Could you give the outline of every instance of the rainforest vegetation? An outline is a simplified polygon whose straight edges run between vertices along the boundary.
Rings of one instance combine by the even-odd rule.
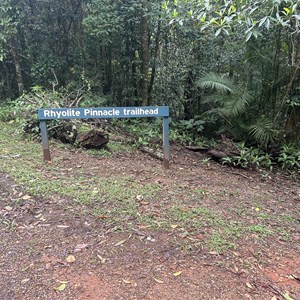
[[[170,1],[152,0],[1,0],[0,11],[0,103],[2,119],[7,119],[10,111],[32,112],[39,107],[77,107],[169,105],[171,111],[173,138],[187,144],[196,144],[204,140],[215,140],[224,136],[242,145],[250,153],[260,151],[271,153],[285,166],[300,167],[300,72],[300,1],[280,0],[233,0],[176,0]],[[149,123],[147,128],[149,135],[154,125]]]

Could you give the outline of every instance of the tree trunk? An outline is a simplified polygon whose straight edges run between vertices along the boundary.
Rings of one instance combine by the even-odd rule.
[[[105,95],[111,93],[112,89],[113,89],[112,84],[113,80],[112,67],[112,52],[113,46],[114,45],[110,44],[107,46],[103,46],[102,49],[102,54],[103,54],[105,58],[104,65],[104,71],[103,76],[104,80],[103,85],[103,92]]]
[[[23,95],[22,94],[24,90],[24,83],[22,73],[22,71],[20,59],[18,51],[18,46],[16,37],[12,37],[10,41],[10,45],[12,53],[14,64],[15,65],[16,77],[18,88],[19,95]]]
[[[293,66],[292,72],[289,83],[288,82],[287,90],[285,94],[284,99],[285,100],[290,96],[295,96],[299,97],[299,93],[298,89],[300,82],[299,74],[300,64],[300,36],[298,36],[297,43],[297,49],[295,53],[292,66]],[[290,112],[285,125],[285,131],[287,138],[293,142],[300,142],[300,106],[294,106]]]
[[[153,63],[151,73],[150,81],[148,89],[148,93],[149,99],[151,99],[151,95],[152,93],[153,87],[156,71],[156,62],[158,54],[159,49],[159,45],[161,29],[161,19],[159,19],[158,22],[156,35],[155,40],[155,46],[153,56]]]
[[[149,85],[148,73],[149,69],[149,56],[150,58],[149,50],[148,29],[148,18],[146,15],[146,0],[142,1],[142,9],[141,14],[142,12],[141,21],[141,56],[142,60],[141,71],[142,76],[141,81],[141,89],[142,105],[146,107],[149,103],[148,85]]]

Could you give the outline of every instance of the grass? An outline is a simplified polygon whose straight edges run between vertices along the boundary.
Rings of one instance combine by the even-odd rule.
[[[109,147],[107,148],[111,149],[109,150],[115,153],[122,152],[132,152],[132,147],[130,145],[122,143],[115,141],[114,142],[113,140],[109,142]]]
[[[268,220],[272,217],[271,216],[265,213],[260,213],[258,214],[258,218],[259,218],[263,220]]]
[[[133,178],[129,177],[97,177],[89,178],[82,175],[80,170],[68,170],[63,168],[59,165],[43,163],[42,157],[41,145],[32,141],[17,133],[13,127],[3,122],[1,125],[0,139],[3,145],[0,150],[0,170],[10,175],[17,183],[26,187],[27,192],[35,195],[48,197],[55,195],[72,200],[71,203],[83,206],[88,210],[92,207],[92,214],[97,215],[105,208],[106,214],[108,213],[115,219],[124,219],[125,216],[131,215],[138,218],[139,216],[136,200],[137,195],[146,199],[151,198],[160,190],[159,185],[155,184],[142,184]],[[19,157],[14,158],[15,154]]]
[[[297,221],[295,217],[288,215],[282,215],[282,217],[280,219],[286,222],[292,222],[292,223]]]
[[[255,225],[251,225],[247,227],[246,226],[246,230],[251,233],[255,233],[263,236],[272,234],[274,232],[268,228],[268,227],[261,224],[253,224]]]
[[[112,223],[122,230],[129,230],[139,224],[165,230],[182,237],[175,240],[183,249],[190,250],[196,244],[207,249],[221,253],[237,247],[237,241],[246,236],[255,234],[259,237],[281,236],[283,240],[290,240],[291,234],[288,229],[289,226],[296,226],[297,220],[292,214],[275,215],[266,210],[262,211],[264,199],[253,199],[250,206],[242,203],[239,207],[222,208],[205,206],[203,200],[208,200],[212,203],[222,197],[225,206],[227,197],[241,196],[235,192],[231,193],[223,189],[218,194],[206,189],[194,189],[173,184],[167,187],[163,187],[158,183],[141,183],[138,178],[130,176],[88,176],[81,167],[68,168],[62,159],[50,164],[43,162],[41,145],[31,140],[17,131],[13,124],[0,123],[0,171],[7,174],[26,189],[27,193],[44,197],[52,197],[52,199],[68,199],[65,209],[75,214],[88,214],[97,220],[107,223]],[[131,151],[128,147],[113,141],[110,147],[114,152]],[[110,156],[112,152],[89,150],[86,154],[93,155]],[[8,220],[2,220],[2,224],[7,228],[13,229],[15,225]],[[205,235],[205,239],[195,242],[192,238],[200,233]],[[270,221],[276,219],[282,223],[275,228],[271,225]],[[144,206],[140,204],[138,198],[144,199],[148,204]],[[61,149],[72,150],[64,145],[57,145]],[[260,207],[259,211],[255,211],[254,207]],[[153,170],[154,175],[158,170]]]
[[[241,224],[238,222],[228,221],[221,216],[217,213],[205,207],[199,207],[187,208],[176,205],[170,208],[170,215],[172,222],[179,223],[188,232],[196,230],[200,230],[205,232],[206,230],[210,232],[209,234],[206,234],[207,238],[204,242],[209,249],[216,252],[220,253],[225,252],[229,249],[235,248],[235,242],[240,236],[242,231],[241,228]]]
[[[53,166],[49,165],[43,173],[40,169],[35,169],[32,163],[25,168],[21,168],[17,166],[11,166],[9,169],[7,163],[2,170],[9,174],[18,183],[26,187],[26,191],[34,195],[48,197],[54,195],[64,198],[71,199],[71,203],[83,206],[88,210],[92,208],[94,214],[99,214],[103,208],[116,219],[122,219],[126,215],[131,215],[138,216],[138,212],[135,198],[139,195],[146,199],[151,198],[159,191],[159,186],[155,184],[148,184],[142,185],[132,178],[115,177],[105,178],[87,178],[80,175],[61,175],[58,173],[60,170]],[[47,177],[44,176],[47,172]]]
[[[209,249],[218,253],[222,253],[227,251],[230,249],[235,249],[236,247],[235,240],[236,238],[234,237],[233,239],[229,237],[232,237],[231,234],[229,236],[224,234],[223,232],[215,231],[211,234],[208,244],[209,248]]]
[[[20,184],[26,184],[28,191],[34,194],[50,194],[54,192],[58,192],[62,195],[67,196],[71,195],[70,188],[74,189],[75,193],[74,195],[78,197],[78,201],[88,201],[92,199],[93,193],[90,193],[91,185],[88,180],[79,176],[77,172],[74,176],[65,177],[65,174],[60,174],[67,170],[62,169],[59,165],[47,164],[42,161],[42,152],[41,145],[32,141],[25,136],[18,133],[14,127],[6,123],[0,123],[1,128],[0,135],[0,166],[0,170],[8,174]],[[100,179],[103,181],[93,182],[93,187],[100,187],[114,185],[112,192],[107,194],[118,194],[118,184],[124,191],[124,186],[134,179],[122,179],[116,184],[116,179],[113,178],[108,180]],[[88,194],[84,195],[80,193],[81,188],[75,186],[84,184]],[[100,155],[107,155],[108,150],[99,151]],[[46,173],[49,178],[44,178]],[[119,197],[123,196],[120,193]],[[65,145],[61,146],[65,148]]]
[[[113,154],[109,151],[105,149],[99,149],[101,150],[94,149],[93,149],[86,150],[87,153],[91,155],[98,156],[107,157],[111,157],[112,155]]]

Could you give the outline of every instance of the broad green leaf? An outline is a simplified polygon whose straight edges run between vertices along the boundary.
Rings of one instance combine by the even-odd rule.
[[[251,31],[247,34],[246,38],[246,42],[249,41],[252,35],[252,31]]]
[[[220,28],[216,31],[215,36],[217,36],[221,33],[222,29]]]

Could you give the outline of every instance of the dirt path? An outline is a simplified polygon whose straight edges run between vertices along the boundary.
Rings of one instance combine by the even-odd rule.
[[[119,175],[133,177],[141,183],[161,185],[160,201],[155,203],[143,198],[138,204],[140,214],[159,216],[156,221],[159,225],[155,229],[142,223],[135,223],[129,218],[112,222],[106,214],[96,216],[70,204],[69,200],[60,196],[39,198],[29,194],[5,175],[0,173],[0,299],[7,300],[41,299],[45,300],[66,299],[70,300],[173,299],[231,299],[284,299],[288,295],[294,299],[300,299],[300,246],[299,215],[300,209],[299,184],[275,175],[262,178],[258,173],[231,169],[212,162],[208,165],[200,163],[202,156],[179,149],[173,153],[173,162],[170,170],[164,171],[159,163],[146,155],[138,153],[116,155],[109,158],[99,158],[86,153],[56,149],[52,152],[56,159],[52,165],[73,172],[76,168],[89,179],[101,176],[109,178]],[[235,245],[219,253],[208,247],[205,241],[216,233],[209,227],[184,229],[182,225],[178,226],[175,221],[188,223],[193,221],[187,213],[203,206],[210,211],[218,211],[218,215],[226,221],[235,220],[247,222],[249,230],[234,240]],[[178,209],[182,215],[164,227],[161,215],[172,201],[180,203]],[[268,235],[267,230],[281,226],[289,236],[284,240],[284,234]],[[260,213],[260,220],[265,227],[260,227],[255,223],[256,213]],[[124,231],[124,222],[132,224]],[[220,225],[218,237],[222,235],[222,225]]]

